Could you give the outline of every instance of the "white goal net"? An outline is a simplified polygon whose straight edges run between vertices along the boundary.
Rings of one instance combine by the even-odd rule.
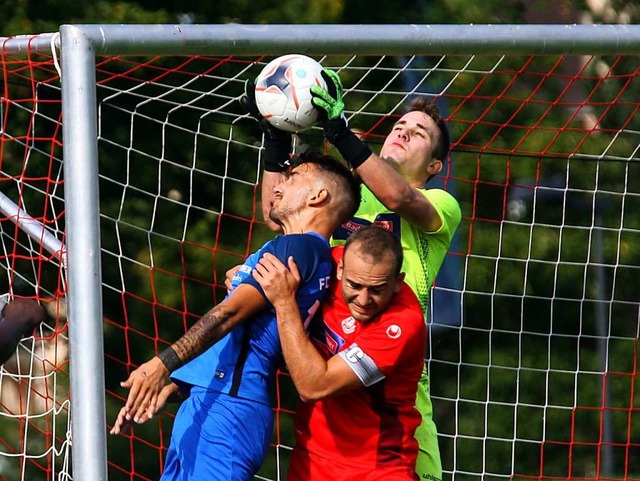
[[[350,125],[362,131],[365,139],[376,151],[404,103],[415,95],[429,95],[442,108],[453,135],[453,152],[441,176],[432,183],[450,191],[460,202],[464,218],[433,292],[427,358],[445,480],[599,479],[628,480],[640,478],[640,414],[638,365],[640,250],[640,78],[637,55],[519,55],[507,53],[412,56],[330,54],[312,56],[342,76]],[[253,78],[274,55],[173,55],[96,57],[101,241],[107,421],[111,425],[127,393],[118,385],[130,371],[172,342],[224,295],[224,273],[273,235],[262,222],[259,203],[262,151],[258,128],[237,103],[246,79]],[[68,371],[65,301],[67,288],[61,259],[15,226],[15,217],[0,213],[2,292],[33,297],[48,306],[48,318],[20,347],[0,373],[0,478],[29,480],[70,478]],[[51,54],[3,54],[0,106],[0,191],[64,243],[65,213],[61,159],[61,84]],[[157,480],[170,437],[172,409],[126,436],[108,437],[110,480]],[[274,401],[276,420],[273,448],[257,478],[269,480],[283,479],[293,441],[291,424],[297,396],[285,372],[280,374]],[[320,128],[299,134],[298,145],[326,150]]]

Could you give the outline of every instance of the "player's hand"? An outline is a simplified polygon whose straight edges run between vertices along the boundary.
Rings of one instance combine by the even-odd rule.
[[[278,129],[267,121],[260,112],[256,102],[255,88],[255,83],[248,79],[245,83],[245,90],[244,95],[240,97],[240,103],[243,107],[252,117],[258,121],[259,127],[267,139],[274,140],[279,140],[288,136],[287,132]]]
[[[296,293],[301,281],[301,277],[294,259],[290,256],[288,260],[288,267],[283,264],[277,257],[269,253],[265,253],[254,269],[253,274],[254,278],[261,286],[267,298],[275,308],[288,306],[292,304],[296,305]]]
[[[344,115],[343,86],[340,78],[337,72],[329,69],[323,69],[321,74],[327,85],[326,90],[317,85],[312,85],[310,89],[312,98],[313,105],[319,108],[321,115],[328,120],[334,120],[338,119]]]
[[[233,267],[226,271],[225,276],[225,287],[229,293],[232,289],[232,281],[234,277],[239,270],[241,266],[242,265],[237,265]]]
[[[138,422],[146,412],[156,413],[160,393],[169,382],[169,372],[160,359],[156,356],[133,371],[127,380],[121,383],[121,386],[130,389],[125,406],[125,419]]]
[[[158,401],[154,412],[148,411],[141,416],[137,422],[138,424],[142,424],[150,420],[154,415],[159,414],[163,411],[170,397],[174,396],[178,390],[178,386],[174,383],[168,383],[158,395]],[[125,434],[129,433],[134,424],[134,419],[127,419],[127,415],[126,406],[123,406],[118,414],[115,422],[110,432],[111,435]]]
[[[248,79],[245,83],[245,94],[239,99],[240,103],[249,114],[258,121],[258,125],[264,136],[265,154],[264,158],[266,171],[275,172],[282,172],[288,169],[289,165],[289,157],[292,141],[291,134],[277,128],[264,119],[257,106],[255,94],[255,83]]]
[[[340,78],[337,72],[329,69],[324,69],[321,74],[327,85],[327,89],[314,85],[310,88],[312,99],[312,103],[320,112],[323,123],[323,128],[328,141],[332,142],[349,127],[344,113],[343,86]]]
[[[2,364],[14,354],[21,339],[33,333],[34,328],[45,319],[45,312],[42,306],[36,301],[32,299],[15,298],[5,305],[0,315],[0,365]]]
[[[36,301],[32,299],[20,298],[15,298],[5,305],[1,313],[3,318],[8,321],[19,323],[24,327],[23,335],[27,334],[31,331],[40,323],[44,320],[45,316],[44,308]]]
[[[324,68],[322,75],[327,84],[327,90],[315,85],[311,87],[312,103],[320,112],[325,136],[336,148],[353,169],[356,169],[371,156],[372,152],[349,128],[347,120],[344,113],[343,88],[339,75],[334,71]]]

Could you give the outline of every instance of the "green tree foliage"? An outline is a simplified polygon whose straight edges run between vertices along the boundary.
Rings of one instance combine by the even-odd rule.
[[[572,406],[598,407],[601,386],[587,372],[576,380],[561,373],[580,369],[598,373],[597,318],[593,305],[569,303],[562,299],[599,299],[599,274],[609,286],[616,282],[615,299],[637,302],[637,282],[629,271],[610,269],[610,265],[640,265],[640,242],[622,228],[640,228],[640,205],[623,205],[616,196],[604,196],[597,208],[600,225],[620,230],[596,240],[590,228],[593,212],[587,198],[563,196],[524,213],[519,224],[501,225],[507,188],[540,178],[550,182],[569,173],[569,188],[589,191],[596,189],[622,194],[627,182],[635,182],[624,160],[604,165],[583,159],[567,159],[584,137],[570,127],[578,121],[569,111],[547,118],[544,111],[566,86],[562,76],[531,75],[512,78],[526,65],[528,72],[551,72],[559,58],[548,56],[534,58],[479,56],[459,74],[467,58],[448,57],[446,67],[457,76],[451,95],[462,98],[475,91],[456,112],[453,136],[461,145],[455,153],[456,177],[471,180],[457,186],[464,217],[475,219],[470,259],[466,267],[465,328],[462,335],[441,335],[435,344],[438,358],[450,361],[433,367],[432,378],[436,420],[443,431],[464,435],[455,444],[447,438],[442,439],[443,464],[449,470],[453,465],[455,448],[457,459],[476,459],[478,473],[484,469],[479,455],[485,448],[486,470],[499,473],[516,458],[515,472],[536,476],[539,470],[540,445],[513,454],[507,442],[517,422],[519,439],[551,439],[572,433],[571,414],[578,416],[574,435],[590,442],[589,433],[598,432],[600,419],[595,409],[575,413]],[[105,289],[105,317],[120,320],[127,311],[131,329],[146,330],[152,318],[159,330],[153,339],[138,339],[127,345],[121,331],[106,323],[105,342],[113,358],[125,359],[134,352],[133,364],[141,362],[163,347],[157,339],[174,339],[225,293],[193,284],[185,307],[180,281],[161,272],[185,272],[194,279],[214,279],[239,260],[223,252],[252,232],[256,248],[272,235],[263,227],[226,219],[220,232],[219,257],[211,259],[212,227],[219,219],[211,212],[192,212],[189,245],[154,238],[154,272],[142,267],[149,264],[145,220],[135,213],[148,208],[150,199],[139,199],[122,204],[119,183],[132,182],[139,191],[157,193],[158,179],[168,175],[187,186],[180,194],[194,196],[197,205],[218,197],[222,184],[190,184],[187,168],[195,157],[191,138],[176,130],[162,147],[157,141],[157,122],[140,122],[141,131],[130,133],[128,116],[116,110],[101,113],[117,145],[136,143],[131,163],[125,152],[108,145],[101,145],[101,209],[108,217],[117,218],[122,209],[132,224],[116,229],[103,220],[103,248],[141,261],[126,280],[131,289],[174,310],[159,309]],[[417,0],[384,1],[380,0],[238,0],[231,2],[200,1],[78,2],[74,0],[0,1],[0,31],[5,35],[55,31],[61,23],[172,23],[176,22],[265,24],[308,23],[421,24],[522,23],[525,9],[519,1]],[[587,151],[623,157],[634,151],[633,138],[612,138],[608,131],[640,128],[631,100],[639,98],[638,85],[625,88],[637,57],[619,59],[604,57],[591,61],[589,82],[584,88],[600,122],[601,132],[588,138]],[[228,138],[229,121],[213,121],[201,128],[179,112],[170,122],[193,129],[204,128],[210,140],[200,157],[196,155],[197,168],[219,174],[226,154],[217,138]],[[226,193],[226,213],[247,219],[258,218],[247,199],[253,194],[240,187]],[[634,22],[640,15],[635,1],[612,0],[608,9],[593,14],[597,21],[617,21],[621,13]],[[610,371],[632,372],[633,345],[622,341],[610,352]],[[159,205],[154,229],[170,238],[180,238],[181,223],[166,213],[167,206]],[[392,89],[404,81],[382,68],[370,74],[361,89]],[[136,470],[152,478],[159,466],[155,450],[148,456],[136,455]],[[126,374],[122,365],[108,361],[107,387],[115,392]],[[109,438],[112,459],[129,459],[129,440]],[[549,449],[543,461],[550,473],[568,459],[565,452]],[[104,255],[103,276],[117,286],[120,274],[115,259]],[[402,100],[390,95],[376,98],[369,110],[389,111]],[[609,115],[601,109],[621,92],[617,105],[629,105],[626,115]],[[612,396],[628,399],[631,388],[622,382],[612,387]],[[504,74],[485,77],[480,85],[475,71],[485,71],[497,64]],[[592,268],[595,245],[602,247],[603,272]],[[587,338],[578,346],[563,339],[563,334],[576,336],[581,325]],[[369,99],[349,95],[347,109],[357,111]],[[446,84],[450,79],[443,69],[428,80],[434,86]],[[248,162],[233,162],[238,177],[256,167]],[[357,70],[348,70],[342,78],[347,87],[359,81]],[[545,155],[510,155],[512,151],[537,153],[546,145],[551,146]],[[113,419],[121,404],[110,398],[109,421]],[[351,124],[369,130],[368,119],[355,117]],[[163,147],[162,157],[172,162],[160,166],[145,157],[159,157]],[[140,111],[151,118],[164,118],[169,112]],[[459,239],[469,239],[470,224],[462,224]],[[632,337],[632,325],[620,328],[619,337]],[[613,429],[625,431],[625,419],[617,418]],[[384,135],[391,119],[376,128],[375,134]],[[354,65],[371,66],[371,59],[357,58]],[[561,225],[581,225],[585,230],[562,230]],[[397,67],[398,59],[389,59],[382,66]],[[493,292],[499,296],[474,296],[472,292]],[[151,442],[159,430],[146,427]],[[482,127],[470,129],[467,125],[482,119]],[[483,447],[471,438],[488,438]],[[190,101],[187,96],[172,99],[177,103]],[[464,398],[459,404],[442,400]],[[321,139],[311,136],[308,142],[319,143]],[[469,147],[484,145],[488,152]],[[249,133],[244,141],[258,140]],[[166,438],[170,422],[164,422]]]
[[[156,7],[147,9],[139,3],[122,1],[114,2],[103,0],[92,2],[69,0],[43,0],[15,2],[4,0],[0,3],[0,30],[3,36],[9,36],[30,33],[56,32],[61,24],[82,23],[163,23],[175,22],[176,18],[171,16],[166,9]]]

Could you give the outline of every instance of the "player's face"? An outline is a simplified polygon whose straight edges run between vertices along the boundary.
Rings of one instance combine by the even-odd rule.
[[[294,168],[288,173],[286,180],[275,186],[273,190],[274,194],[273,206],[270,211],[269,216],[272,220],[280,225],[292,216],[306,207],[308,198],[316,182],[313,175],[313,172],[316,166],[312,164],[302,164]]]
[[[401,283],[404,274],[396,275],[391,255],[383,262],[375,262],[362,250],[352,245],[345,253],[343,260],[338,264],[337,276],[342,282],[342,294],[353,317],[357,320],[363,322],[371,321],[387,308],[394,296],[401,287]]]
[[[396,123],[387,137],[380,152],[380,156],[394,164],[399,171],[406,177],[412,178],[417,174],[425,171],[426,165],[430,162],[439,137],[439,132],[436,122],[427,114],[420,111],[412,111],[402,116]]]

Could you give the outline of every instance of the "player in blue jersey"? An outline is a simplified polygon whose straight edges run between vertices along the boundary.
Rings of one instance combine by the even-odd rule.
[[[269,215],[271,220],[281,226],[284,234],[270,241],[248,258],[234,276],[230,294],[192,326],[185,335],[164,351],[134,371],[122,385],[130,390],[126,405],[121,411],[111,432],[118,435],[131,421],[143,422],[151,417],[170,394],[180,391],[186,398],[177,412],[162,480],[249,480],[259,468],[266,454],[272,432],[273,419],[269,391],[282,357],[274,310],[252,275],[253,268],[264,253],[271,253],[283,262],[293,255],[304,279],[296,295],[302,319],[311,318],[328,287],[331,270],[331,254],[328,240],[332,232],[355,212],[360,200],[358,184],[345,166],[331,157],[311,154],[301,157],[302,162],[289,171],[285,182],[273,188],[275,200]]]

